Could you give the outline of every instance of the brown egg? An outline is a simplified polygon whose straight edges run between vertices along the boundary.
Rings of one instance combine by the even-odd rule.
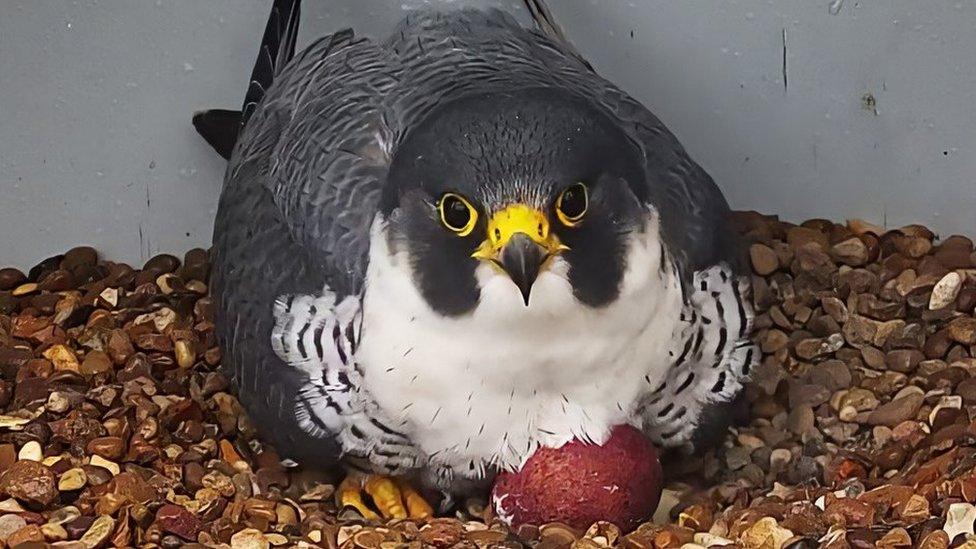
[[[524,524],[537,525],[559,521],[584,530],[599,520],[611,522],[628,532],[652,515],[658,503],[662,488],[662,472],[656,449],[640,431],[630,426],[619,426],[614,428],[608,440],[601,446],[575,440],[559,448],[540,448],[525,464],[519,472],[503,472],[497,477],[492,492],[492,499],[497,515],[515,529]]]

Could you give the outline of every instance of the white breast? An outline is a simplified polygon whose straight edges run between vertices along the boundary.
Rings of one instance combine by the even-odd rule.
[[[667,353],[681,309],[681,293],[671,269],[663,269],[656,220],[632,239],[620,297],[611,304],[595,310],[577,302],[565,277],[566,264],[557,258],[536,280],[528,308],[508,277],[483,264],[477,270],[482,300],[471,314],[451,319],[433,311],[415,288],[406,254],[389,248],[381,220],[373,225],[363,313],[362,337],[357,354],[366,387],[386,416],[438,465],[450,467],[458,474],[478,474],[486,464],[517,469],[538,445],[558,446],[574,438],[603,442],[612,426],[624,423],[641,424],[635,412],[638,399],[663,380],[670,362]]]

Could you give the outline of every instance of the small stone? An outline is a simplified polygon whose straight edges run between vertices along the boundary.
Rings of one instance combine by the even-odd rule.
[[[895,399],[890,402],[883,404],[871,412],[867,419],[868,423],[872,425],[884,425],[890,427],[894,427],[902,422],[915,417],[919,410],[924,400],[921,395],[914,394]]]
[[[48,517],[48,522],[62,525],[72,521],[80,517],[80,512],[77,507],[71,506],[70,505],[54,510]]]
[[[804,339],[798,342],[795,349],[798,357],[808,360],[835,352],[844,346],[844,337],[840,334],[833,334],[826,338],[812,338]]]
[[[15,532],[27,526],[26,521],[20,516],[16,514],[6,514],[0,517],[0,540],[6,541]]]
[[[125,455],[125,442],[119,437],[113,436],[95,438],[88,442],[86,448],[89,453],[97,455],[109,460],[119,460]],[[92,465],[99,465],[93,462]]]
[[[106,373],[112,371],[112,362],[108,355],[104,352],[99,350],[93,350],[88,352],[81,364],[80,371],[81,375],[89,376]]]
[[[955,389],[955,393],[963,398],[964,402],[967,404],[976,404],[976,377],[971,377],[965,379],[958,384]]]
[[[19,460],[0,476],[0,491],[27,503],[42,506],[46,506],[53,502],[58,496],[55,475],[50,469],[37,461],[29,460]]]
[[[17,297],[31,294],[39,290],[39,285],[36,283],[24,283],[14,288],[11,295]]]
[[[947,327],[949,337],[956,342],[966,345],[976,344],[976,318],[963,316],[955,319],[949,323]]]
[[[936,422],[936,418],[941,410],[945,409],[948,410],[958,410],[962,408],[963,400],[961,396],[955,395],[948,395],[946,396],[942,396],[936,406],[932,410],[929,415],[929,424],[934,426]]]
[[[800,226],[796,226],[789,229],[787,233],[787,242],[792,249],[797,250],[809,244],[814,244],[819,250],[826,250],[828,246],[828,239],[826,234],[818,230]]]
[[[913,372],[921,361],[925,359],[925,355],[920,351],[916,349],[897,349],[889,352],[886,356],[885,362],[888,368],[895,371],[907,374]]]
[[[858,267],[864,265],[868,262],[869,252],[867,247],[863,241],[857,237],[852,237],[836,244],[830,248],[831,255],[839,261],[847,265],[854,267]]]
[[[44,351],[43,356],[49,360],[54,364],[56,370],[63,371],[80,372],[80,365],[76,355],[71,349],[64,345],[55,345]]]
[[[18,453],[18,460],[26,460],[40,462],[43,458],[43,452],[40,443],[34,439],[24,444]]]
[[[96,454],[96,455],[91,456],[89,463],[93,466],[102,468],[108,470],[113,476],[118,475],[121,471],[119,465]]]
[[[792,458],[792,454],[788,449],[779,448],[772,451],[770,455],[770,469],[777,472],[783,470],[788,465]]]
[[[790,412],[787,421],[787,428],[797,435],[801,435],[815,431],[815,416],[812,408],[808,405],[804,405],[795,406]]]
[[[7,545],[11,547],[29,547],[35,543],[40,543],[43,547],[44,535],[39,526],[35,524],[29,524],[13,533],[5,540]]]
[[[793,532],[780,526],[774,518],[770,517],[764,517],[758,521],[741,534],[740,541],[745,549],[778,549],[789,539],[793,537]]]
[[[757,243],[750,246],[749,251],[751,261],[754,271],[761,276],[767,276],[777,270],[779,266],[778,262],[778,258],[775,252],[770,247]]]
[[[119,290],[116,288],[108,287],[103,290],[99,295],[100,300],[103,304],[109,306],[106,308],[114,308],[117,306],[119,299]]]
[[[76,467],[64,472],[58,480],[58,489],[61,491],[74,491],[83,488],[87,482],[87,476],[82,468],[78,468]]]
[[[948,549],[951,540],[944,530],[935,530],[924,537],[919,544],[919,549]]]
[[[463,529],[459,523],[455,521],[441,519],[433,521],[419,530],[419,540],[426,544],[432,545],[436,547],[449,547],[457,543],[462,540]],[[547,535],[547,529],[545,526],[540,533],[543,540]],[[572,539],[576,539],[575,535]]]
[[[166,504],[159,508],[156,513],[156,523],[161,527],[164,532],[172,533],[186,540],[195,540],[203,526],[199,519],[182,506],[171,504]]]
[[[846,392],[840,399],[838,408],[842,408],[848,406],[852,407],[858,412],[874,410],[880,403],[875,394],[868,390],[860,388],[853,388]]]
[[[18,269],[12,268],[4,268],[0,270],[0,291],[8,291],[13,289],[24,283],[26,279],[26,275]]]
[[[858,415],[857,409],[852,406],[843,406],[838,413],[838,417],[841,421],[848,422],[854,422]]]
[[[95,549],[102,546],[108,540],[115,528],[115,521],[111,516],[102,515],[95,519],[90,528],[81,537],[79,541],[85,545],[88,549]]]
[[[943,531],[947,534],[950,541],[955,539],[959,534],[974,535],[974,521],[976,521],[976,506],[969,503],[951,503],[946,514],[946,521],[943,527]]]
[[[261,531],[252,528],[248,528],[235,533],[231,538],[231,545],[232,549],[269,549],[270,543],[266,537]],[[378,543],[375,548],[378,549]]]
[[[68,534],[65,528],[59,524],[48,522],[40,526],[41,530],[45,538],[49,541],[62,541],[68,539]]]
[[[169,273],[175,271],[180,265],[179,259],[169,254],[160,254],[148,260],[143,267],[144,271],[156,270],[160,273]]]
[[[929,310],[940,310],[954,303],[958,295],[962,285],[962,279],[958,273],[953,271],[948,273],[939,280],[933,288],[928,305]]]
[[[84,533],[88,531],[94,523],[95,518],[90,516],[79,516],[62,524],[68,533],[70,538],[76,539],[81,537]]]
[[[192,367],[195,361],[195,353],[192,342],[185,340],[178,340],[175,344],[174,350],[177,362],[180,367],[185,369]]]

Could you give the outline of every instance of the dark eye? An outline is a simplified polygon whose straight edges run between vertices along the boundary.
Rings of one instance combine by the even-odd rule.
[[[461,236],[466,236],[472,231],[477,221],[477,212],[474,208],[466,199],[459,195],[452,193],[447,193],[443,195],[438,204],[438,208],[442,224],[449,229]]]
[[[557,216],[564,225],[573,226],[579,222],[587,211],[588,203],[587,189],[585,185],[581,183],[577,183],[567,188],[562,192],[557,200],[556,206]]]

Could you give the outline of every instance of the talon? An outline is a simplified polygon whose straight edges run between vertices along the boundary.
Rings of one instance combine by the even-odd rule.
[[[337,493],[340,507],[350,507],[355,508],[366,520],[379,520],[380,517],[366,505],[362,498],[362,489],[360,479],[355,475],[348,475],[342,482]]]
[[[397,483],[402,494],[402,499],[406,505],[409,518],[414,519],[423,519],[433,516],[433,509],[423,496],[408,483],[402,480],[398,480]]]
[[[402,519],[408,517],[404,507],[402,494],[398,486],[388,477],[376,475],[372,475],[366,479],[365,488],[366,493],[370,495],[376,507],[384,518]]]
[[[378,475],[363,476],[358,474],[351,474],[342,481],[337,492],[338,504],[342,507],[353,507],[365,518],[369,520],[392,519],[423,519],[433,516],[433,509],[420,493],[405,480]],[[372,508],[366,504],[363,493],[368,495],[372,502]]]

